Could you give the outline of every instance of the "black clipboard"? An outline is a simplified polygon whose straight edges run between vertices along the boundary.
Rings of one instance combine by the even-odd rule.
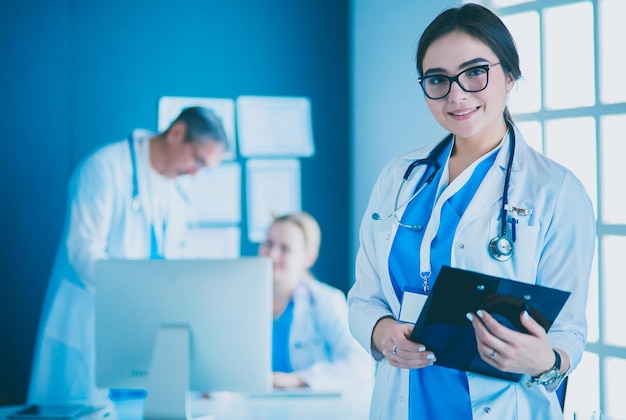
[[[468,312],[475,312],[479,309],[485,309],[501,323],[510,328],[522,332],[528,332],[520,323],[520,315],[525,309],[547,332],[570,295],[569,292],[534,284],[525,283],[487,275],[481,273],[443,266],[416,322],[410,340],[423,344],[437,356],[436,365],[464,371],[469,371],[496,378],[518,382],[522,375],[498,370],[483,361],[477,351],[474,330],[466,316]]]

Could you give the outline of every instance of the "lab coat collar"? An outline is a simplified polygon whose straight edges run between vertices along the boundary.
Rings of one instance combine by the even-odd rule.
[[[504,182],[509,158],[510,144],[508,136],[503,143],[498,153],[494,167],[488,172],[463,215],[457,229],[458,232],[490,207],[502,199]],[[525,170],[528,147],[520,131],[514,125],[515,135],[515,153],[511,170],[512,174],[509,180],[509,188],[508,193],[509,197],[515,189],[516,179],[515,173]]]
[[[523,136],[515,124],[513,124],[516,138],[515,153],[512,171],[522,171],[525,166],[527,148]],[[436,143],[413,150],[400,156],[400,159],[410,162],[418,159],[422,159],[427,157],[431,151],[435,148],[438,143]],[[508,139],[505,139],[497,157],[496,162],[501,168],[506,169],[508,161],[510,146]],[[440,140],[441,142],[445,137]]]
[[[461,226],[476,217],[478,213],[491,205],[502,197],[502,188],[509,159],[510,143],[509,139],[506,135],[498,152],[494,166],[488,173],[467,210],[461,222]],[[416,149],[400,156],[398,160],[399,164],[393,168],[393,194],[390,199],[395,200],[395,193],[398,189],[408,165],[415,160],[426,158],[442,139],[438,143]],[[515,133],[515,151],[512,169],[513,174],[522,170],[526,167],[526,163],[528,147],[520,131],[513,125]],[[414,192],[418,181],[422,178],[426,169],[426,165],[418,165],[414,170],[400,192],[398,199],[398,205],[405,203]],[[515,187],[516,176],[511,176],[509,183],[509,194]],[[402,218],[406,206],[398,212],[397,217]],[[394,223],[393,233],[394,236],[398,226]],[[391,207],[384,212],[394,211]]]
[[[513,124],[513,128],[515,133],[515,145],[514,158],[511,170],[514,172],[523,170],[525,167],[527,149],[527,145],[523,136],[517,127]],[[501,148],[496,159],[496,164],[505,172],[508,164],[510,149],[510,143],[508,135],[504,140]]]

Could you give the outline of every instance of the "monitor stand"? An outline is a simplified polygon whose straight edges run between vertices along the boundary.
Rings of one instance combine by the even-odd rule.
[[[158,331],[154,347],[146,390],[147,394],[144,409],[144,419],[149,420],[212,420],[216,418],[209,414],[198,417],[192,417],[189,398],[190,368],[190,330],[188,325],[174,324],[176,325],[162,325]]]

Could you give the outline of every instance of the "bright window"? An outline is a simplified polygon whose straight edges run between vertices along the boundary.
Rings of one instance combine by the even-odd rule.
[[[545,98],[544,106],[549,109],[559,109],[592,106],[595,102],[595,88],[593,18],[593,8],[591,2],[580,2],[569,5],[547,8],[543,10],[543,23],[542,27],[544,35],[542,53],[545,65],[544,72],[546,78],[544,86]]]
[[[626,259],[626,197],[624,185],[626,178],[626,76],[624,72],[624,41],[626,37],[626,0],[488,0],[480,1],[470,0],[491,8],[501,17],[514,36],[520,57],[523,79],[510,94],[509,107],[518,126],[531,146],[569,168],[581,179],[593,202],[596,211],[598,239],[590,281],[587,310],[588,330],[588,344],[581,363],[569,379],[565,409],[567,420],[577,413],[579,418],[590,418],[591,412],[601,412],[620,419],[626,419],[626,330],[623,325],[626,314],[626,282],[624,274]]]
[[[615,52],[624,51],[623,43],[626,38],[626,26],[623,19],[626,15],[626,1],[622,0],[604,0],[599,2],[599,19],[601,23],[599,26],[600,54],[599,70],[600,78],[600,100],[604,103],[615,103],[626,102],[626,79],[623,72],[624,62],[624,55]]]
[[[595,207],[597,186],[596,153],[596,132],[595,119],[591,117],[577,117],[575,118],[565,118],[546,120],[544,125],[545,129],[545,138],[544,151],[547,156],[567,167],[579,178],[585,187]]]
[[[601,183],[601,190],[605,192],[602,196],[602,219],[604,223],[611,224],[626,224],[626,201],[624,183],[626,179],[626,165],[624,165],[624,157],[626,157],[626,140],[624,136],[626,132],[626,114],[619,115],[609,115],[601,119],[601,133],[603,140],[601,147]]]
[[[520,66],[523,77],[518,83],[510,95],[509,106],[512,113],[521,113],[538,112],[541,108],[542,103],[541,98],[542,94],[541,83],[541,61],[537,59],[537,51],[540,51],[539,13],[533,12],[524,13],[503,17],[503,20],[511,32],[515,39],[520,59]]]

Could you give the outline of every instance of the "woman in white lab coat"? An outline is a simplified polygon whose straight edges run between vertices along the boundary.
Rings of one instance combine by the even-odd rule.
[[[416,62],[427,103],[435,119],[450,133],[437,147],[431,145],[395,158],[383,169],[374,188],[361,225],[355,284],[348,295],[351,332],[379,363],[370,414],[371,419],[419,419],[442,418],[467,419],[555,419],[563,416],[554,391],[580,361],[586,341],[585,310],[588,284],[595,245],[595,223],[592,205],[580,181],[568,170],[531,149],[511,121],[506,106],[507,94],[520,75],[517,51],[508,30],[494,14],[479,5],[469,4],[442,12],[429,26],[420,39]],[[436,366],[437,355],[421,344],[409,340],[414,324],[398,322],[404,292],[412,289],[427,295],[443,265],[570,291],[571,295],[548,333],[522,311],[520,321],[530,334],[516,332],[498,323],[486,310],[466,315],[473,326],[479,355],[484,362],[502,371],[523,374],[519,383]],[[406,182],[402,181],[409,164],[421,159],[430,159],[414,167]],[[508,205],[503,209],[506,185]]]
[[[275,219],[269,229],[266,238],[259,248],[259,255],[269,257],[273,262],[273,313],[274,317],[273,336],[273,383],[275,388],[309,388],[315,391],[337,391],[369,399],[373,382],[374,363],[351,335],[348,328],[346,296],[339,290],[315,279],[309,271],[318,257],[321,237],[320,228],[314,218],[307,213],[302,212],[282,216]]]
[[[226,142],[223,128],[218,118],[211,111],[198,107],[186,108],[165,132],[157,134],[142,130],[134,130],[127,140],[105,146],[88,157],[77,169],[70,180],[68,210],[65,232],[58,250],[43,306],[35,349],[28,398],[28,403],[61,403],[102,399],[107,394],[95,388],[94,365],[94,264],[97,260],[111,258],[138,259],[183,257],[185,253],[185,232],[187,225],[184,198],[175,181],[179,175],[196,173],[200,168],[217,164],[221,161]]]

